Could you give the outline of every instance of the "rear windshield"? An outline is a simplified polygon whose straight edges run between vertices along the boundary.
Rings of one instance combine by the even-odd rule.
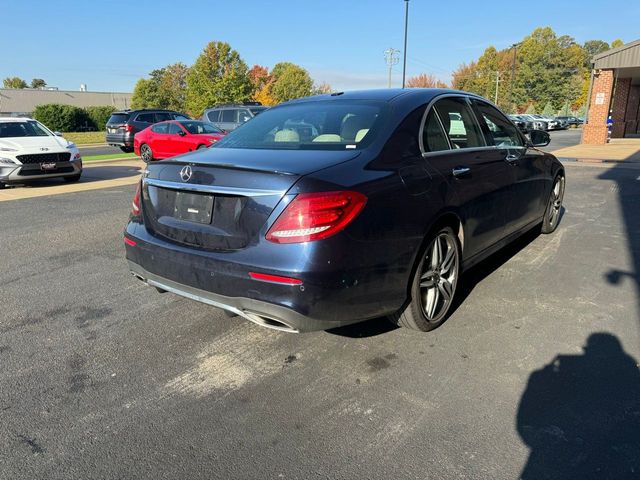
[[[388,106],[385,102],[363,101],[338,101],[334,100],[298,103],[267,109],[249,122],[247,122],[216,143],[215,148],[256,148],[271,149],[332,150],[359,149],[369,143],[388,115]]]
[[[190,134],[214,134],[223,133],[220,129],[209,123],[198,121],[182,121],[181,124]]]
[[[28,121],[26,122],[0,122],[0,138],[30,137],[50,136],[49,132],[42,127],[37,121]]]
[[[110,117],[107,123],[110,124],[119,124],[126,123],[129,117],[129,114],[123,113],[115,113],[110,116]]]

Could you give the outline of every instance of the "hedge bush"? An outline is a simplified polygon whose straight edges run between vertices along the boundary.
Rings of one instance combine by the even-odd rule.
[[[51,130],[64,132],[95,131],[104,130],[107,120],[115,108],[111,106],[94,106],[81,108],[69,105],[55,104],[37,105],[32,115],[34,118],[45,125]]]

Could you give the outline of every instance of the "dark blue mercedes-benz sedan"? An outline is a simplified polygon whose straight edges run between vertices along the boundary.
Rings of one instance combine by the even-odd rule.
[[[426,332],[440,325],[448,315],[462,272],[528,230],[538,227],[544,234],[554,231],[559,221],[565,182],[564,170],[557,158],[534,147],[549,144],[549,134],[534,130],[527,139],[509,119],[487,100],[469,93],[438,89],[390,89],[339,93],[300,99],[269,109],[220,140],[214,147],[148,165],[134,198],[132,212],[125,231],[126,254],[132,274],[152,286],[218,307],[266,327],[293,332],[320,330],[385,316],[399,325]]]

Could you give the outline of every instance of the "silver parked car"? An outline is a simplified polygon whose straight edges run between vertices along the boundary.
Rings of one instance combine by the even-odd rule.
[[[258,102],[245,102],[240,104],[227,104],[221,105],[205,110],[202,116],[202,121],[208,122],[213,124],[220,129],[226,132],[231,131],[267,109],[268,107],[263,106]]]

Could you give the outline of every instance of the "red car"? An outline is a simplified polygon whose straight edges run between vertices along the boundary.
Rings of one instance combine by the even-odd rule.
[[[209,123],[193,120],[186,120],[182,121],[166,121],[157,123],[137,133],[134,138],[134,151],[146,162],[170,157],[182,154],[202,148],[206,148],[221,139],[225,134],[222,130]]]

